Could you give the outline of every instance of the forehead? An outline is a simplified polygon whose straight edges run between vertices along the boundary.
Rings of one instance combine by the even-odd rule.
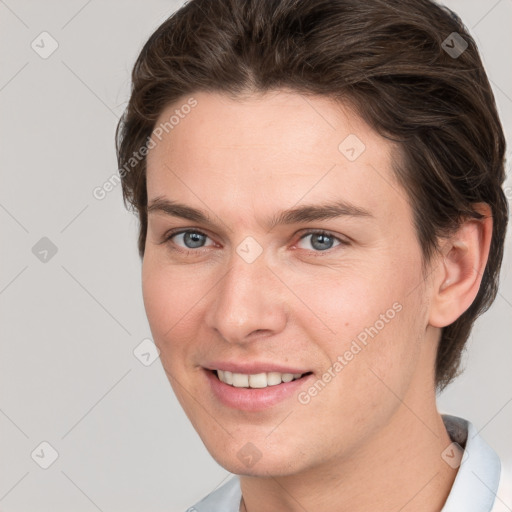
[[[189,102],[189,96],[167,107],[158,118],[152,137],[154,144],[147,157],[147,176],[148,198],[166,195],[186,200],[196,206],[223,198],[235,201],[239,210],[246,210],[251,203],[255,208],[259,199],[265,205],[274,202],[280,206],[292,206],[303,199],[309,202],[342,199],[359,203],[367,209],[379,208],[404,199],[405,195],[395,180],[392,165],[397,151],[391,142],[381,137],[347,106],[326,97],[303,95],[295,92],[275,91],[234,100],[223,94],[202,92],[191,95],[195,102],[195,107],[183,108]],[[168,123],[173,115],[174,124]]]

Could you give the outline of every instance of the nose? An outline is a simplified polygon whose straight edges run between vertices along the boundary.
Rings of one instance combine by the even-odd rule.
[[[272,336],[282,331],[286,325],[288,314],[286,287],[276,275],[276,271],[268,266],[263,253],[254,261],[249,263],[234,252],[228,271],[215,287],[215,292],[212,306],[208,309],[206,320],[209,328],[214,330],[226,341],[233,344],[245,344],[262,337]]]

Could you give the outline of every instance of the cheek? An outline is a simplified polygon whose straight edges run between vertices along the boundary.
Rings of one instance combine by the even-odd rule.
[[[194,346],[193,340],[198,338],[196,332],[200,324],[194,316],[195,309],[201,296],[197,288],[188,285],[192,281],[198,283],[189,273],[185,275],[178,267],[173,269],[168,265],[163,265],[149,254],[144,258],[142,270],[142,286],[144,305],[154,341],[160,352],[161,363],[177,398],[183,408],[189,416],[194,409],[190,401],[190,395],[199,396],[193,376],[194,369],[191,360],[190,353]],[[183,385],[189,391],[184,392]]]
[[[313,289],[309,284],[309,294],[306,287],[297,290],[297,294],[303,297],[309,308],[316,318],[314,323],[310,323],[310,337],[324,347],[330,356],[336,357],[350,349],[351,342],[358,340],[363,348],[365,343],[369,344],[375,339],[382,338],[385,333],[390,331],[400,315],[404,295],[402,287],[399,283],[381,282],[372,273],[372,268],[360,273],[350,272],[340,276],[334,276],[321,282],[317,280]],[[321,340],[317,339],[320,332],[324,333]]]
[[[142,288],[144,304],[147,317],[153,334],[157,343],[162,342],[161,338],[166,325],[168,330],[171,326],[168,315],[169,309],[168,305],[169,301],[175,299],[173,291],[173,287],[168,284],[165,278],[152,263],[150,258],[146,255],[144,259],[142,270]]]
[[[349,350],[344,354],[350,356],[351,352],[361,349],[353,358],[354,362],[345,374],[346,378],[351,380],[353,386],[358,388],[361,396],[365,396],[375,407],[384,400],[390,402],[396,402],[396,396],[405,397],[416,372],[421,364],[422,346],[420,342],[425,331],[425,308],[419,295],[408,294],[408,287],[385,297],[381,304],[375,304],[370,316],[366,316],[366,323],[353,330],[345,344]]]
[[[161,264],[158,260],[151,255],[144,258],[142,270],[142,287],[144,304],[147,316],[155,342],[161,351],[171,349],[178,346],[180,340],[186,338],[186,329],[189,324],[189,318],[193,315],[194,305],[198,301],[197,292],[193,284],[200,281],[193,279],[190,273],[184,273],[178,268],[173,269],[168,265]]]
[[[366,301],[366,306],[357,308],[354,304],[343,310],[338,325],[341,335],[331,339],[329,346],[324,345],[328,358],[324,370],[329,370],[336,375],[310,402],[316,413],[309,416],[316,418],[322,415],[324,411],[330,411],[328,421],[324,420],[326,432],[330,434],[341,430],[346,433],[346,439],[338,441],[337,449],[342,449],[369,436],[380,426],[385,424],[397,409],[409,390],[420,361],[421,347],[418,338],[422,329],[417,306],[411,297],[393,295],[382,297],[382,301]],[[347,322],[343,321],[343,316],[350,317]],[[307,414],[309,405],[303,413]],[[313,429],[315,422],[311,420]]]
[[[401,272],[374,273],[369,269],[362,273],[354,273],[337,284],[331,283],[322,294],[311,294],[308,304],[315,308],[330,331],[329,336],[319,339],[318,330],[310,330],[309,337],[322,347],[327,357],[325,362],[326,370],[337,360],[343,368],[338,373],[340,377],[335,379],[340,387],[356,391],[361,399],[364,395],[371,399],[372,393],[379,397],[382,392],[392,395],[385,385],[397,393],[405,392],[419,361],[421,346],[418,340],[425,332],[427,307],[423,299],[423,287],[417,285],[422,281],[420,262],[411,257],[410,264],[405,266]],[[387,263],[386,268],[401,268]]]

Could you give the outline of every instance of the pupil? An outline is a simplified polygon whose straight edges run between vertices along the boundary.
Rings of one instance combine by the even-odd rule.
[[[326,239],[327,241],[331,238],[329,235],[321,234],[317,234],[316,236],[319,241],[320,239],[320,243],[325,243]],[[325,245],[324,247],[321,246],[316,248],[325,249]],[[313,240],[315,240],[315,237],[313,237]],[[328,246],[327,248],[329,248]]]
[[[184,239],[187,242],[191,242],[193,247],[197,247],[200,245],[202,236],[201,234],[192,232],[193,233],[186,233]]]

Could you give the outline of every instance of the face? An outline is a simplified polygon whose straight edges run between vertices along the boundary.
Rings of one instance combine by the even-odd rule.
[[[183,108],[188,98],[165,109],[155,127],[167,122],[177,109],[185,113],[171,129],[155,131],[147,158],[148,228],[142,272],[144,302],[153,337],[161,353],[161,361],[181,405],[213,457],[230,472],[248,475],[290,475],[353,456],[390,423],[400,403],[396,397],[417,397],[430,386],[434,361],[422,356],[428,320],[427,284],[423,280],[421,255],[406,194],[395,181],[392,167],[396,152],[390,142],[380,137],[351,110],[329,99],[282,90],[237,101],[215,93],[194,93],[195,107]]]

